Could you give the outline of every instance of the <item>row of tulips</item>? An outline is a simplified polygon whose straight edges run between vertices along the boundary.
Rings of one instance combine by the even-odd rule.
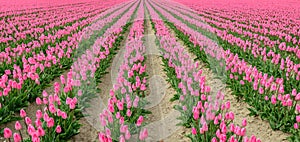
[[[86,8],[90,6],[87,4],[82,4],[77,6],[79,6],[80,7],[70,5],[63,7],[57,7],[56,9],[50,8],[41,9],[37,11],[30,13],[26,13],[30,11],[30,10],[26,9],[28,10],[23,11],[22,15],[7,16],[2,19],[1,18],[1,23],[6,25],[1,25],[1,30],[2,28],[1,34],[2,38],[10,38],[8,39],[3,39],[2,43],[8,42],[13,40],[14,39],[18,40],[22,38],[19,34],[23,33],[25,34],[30,32],[30,31],[26,31],[35,28],[41,28],[45,27],[47,31],[50,27],[59,26],[60,23],[62,26],[65,21],[60,21],[59,23],[59,20],[67,20],[68,18],[75,17],[75,13],[73,12],[79,12],[85,8]],[[58,12],[61,12],[66,9],[70,9],[70,11],[65,12],[69,15],[64,15]],[[90,7],[93,9],[98,7]],[[56,17],[56,16],[60,16],[61,17]],[[31,30],[31,31],[35,31],[36,30]],[[84,11],[88,12],[87,10]]]
[[[287,15],[290,14],[286,11],[272,11],[275,12],[269,15],[264,19],[262,19],[247,9],[243,15],[237,15],[235,12],[231,11],[222,12],[218,10],[214,11],[198,11],[202,14],[210,14],[221,17],[229,22],[228,20],[232,21],[236,26],[244,28],[254,33],[259,33],[260,35],[264,35],[269,37],[272,39],[277,39],[280,41],[285,41],[291,43],[299,40],[299,34],[300,36],[298,24],[299,22],[295,20],[295,15]],[[263,11],[257,11],[259,15],[263,14],[267,11],[265,10],[261,10]],[[277,22],[280,19],[285,21],[279,23]],[[272,18],[272,16],[276,17],[277,18]],[[217,12],[219,14],[217,14],[213,12]],[[247,20],[251,20],[252,21],[247,21]],[[238,10],[241,11],[241,9]]]
[[[230,142],[239,141],[261,141],[254,136],[250,138],[246,136],[246,128],[247,122],[244,118],[242,125],[235,125],[231,122],[234,120],[234,114],[228,111],[230,107],[230,102],[223,103],[224,95],[219,90],[216,95],[211,92],[213,88],[207,87],[205,76],[202,75],[202,70],[198,70],[199,63],[193,63],[192,59],[185,53],[183,48],[170,33],[168,29],[164,24],[160,17],[154,10],[151,5],[148,2],[147,6],[149,10],[151,17],[153,26],[154,27],[158,38],[157,42],[161,46],[163,62],[168,76],[172,85],[177,91],[179,95],[178,98],[181,105],[174,107],[182,113],[180,118],[186,126],[191,127],[192,132],[188,137],[193,141],[232,141]]]
[[[274,74],[274,78],[281,78],[282,76],[283,80],[284,88],[285,92],[293,94],[297,94],[298,89],[297,91],[299,84],[298,86],[297,84],[298,84],[296,80],[292,78],[296,76],[292,76],[291,78],[286,77],[286,79],[284,75],[278,75],[279,73],[275,75]],[[264,66],[258,63],[261,63],[257,60],[252,61],[250,60],[251,65],[258,67],[258,70],[261,71],[260,66]],[[226,49],[230,49],[231,52],[236,53],[233,51],[237,51],[239,49],[235,50],[233,49],[235,48],[230,48],[227,46],[223,44],[223,48]],[[268,65],[268,71],[267,71],[263,70],[263,73],[268,73],[270,76],[270,73],[268,72],[270,70],[275,72],[272,67],[269,67]],[[246,58],[246,55],[249,56],[248,54],[245,54],[240,56],[240,54],[237,54],[244,59],[246,60],[244,61],[250,61],[244,58]],[[294,70],[298,70],[297,67],[294,67]],[[255,61],[257,62],[254,62],[258,64],[253,64],[254,61]],[[273,75],[272,73],[271,75]],[[281,91],[280,93],[282,93]]]
[[[234,35],[250,41],[260,46],[264,46],[269,47],[269,48],[274,50],[275,53],[279,53],[284,55],[288,54],[296,57],[296,59],[300,58],[300,52],[298,48],[298,46],[300,42],[296,37],[288,37],[291,35],[284,37],[286,38],[282,40],[276,39],[269,35],[264,35],[264,33],[257,32],[257,33],[251,30],[246,30],[248,29],[247,25],[241,24],[234,22],[229,21],[231,20],[226,20],[220,17],[212,15],[206,15],[204,14],[200,16],[205,17],[205,21],[209,23],[210,24],[212,24],[220,29],[223,29],[230,33]]]
[[[28,53],[25,55],[23,55],[27,58],[29,58],[35,55],[43,52],[45,54],[47,53],[46,50],[50,46],[54,47],[57,46],[63,46],[65,45],[60,45],[58,44],[62,42],[68,40],[69,36],[71,36],[75,32],[76,34],[83,25],[84,27],[90,23],[96,16],[92,17],[88,15],[82,15],[90,18],[81,22],[78,21],[73,25],[65,27],[65,29],[62,29],[57,32],[59,33],[58,35],[50,36],[50,38],[46,37],[42,40],[40,40],[33,42],[29,42],[28,45],[25,45],[19,48],[18,46],[17,48],[8,50],[9,51],[3,54],[9,59],[6,60],[10,60],[9,62],[5,62],[3,66],[2,65],[3,71],[4,74],[4,70],[13,68],[13,65],[11,64],[10,63],[12,56],[20,56],[16,59],[15,59],[14,63],[22,67],[22,58],[23,56],[20,57],[21,54],[26,51]],[[45,40],[50,40],[50,43],[46,42],[43,44],[41,43]],[[34,51],[30,51],[35,48],[37,49]],[[31,46],[29,47],[31,48],[27,48],[27,46]],[[82,32],[86,32],[86,30],[85,30]],[[47,29],[46,32],[49,32]],[[101,15],[102,17],[103,19],[103,15]],[[108,13],[104,12],[105,13],[107,14]],[[96,24],[95,24],[93,25],[98,25]]]
[[[23,12],[27,10],[35,11],[38,10],[45,8],[52,8],[54,9],[58,7],[61,7],[69,5],[77,5],[89,3],[91,5],[95,4],[100,1],[82,0],[75,1],[69,0],[62,0],[44,1],[26,0],[22,1],[3,1],[1,2],[2,6],[0,9],[0,18],[8,16],[19,15]],[[119,1],[114,1],[117,3],[112,2],[112,4],[117,4],[118,2]]]
[[[227,34],[221,38],[230,39],[233,37],[237,39],[235,44],[243,48],[244,51],[248,50],[251,51],[252,49],[252,55],[253,53],[255,58],[257,55],[262,55],[264,60],[269,59],[273,63],[277,64],[280,60],[282,63],[281,70],[290,66],[287,72],[294,70],[297,74],[299,66],[298,63],[299,63],[298,59],[300,54],[297,43],[299,43],[295,36],[293,39],[293,43],[289,43],[284,41],[282,42],[269,39],[270,38],[259,33],[253,33],[249,31],[245,30],[244,31],[245,27],[240,27],[232,26],[235,24],[229,20],[224,21],[221,17],[213,17],[213,15],[201,15],[199,16],[196,14],[189,11],[189,15],[187,16],[191,16],[196,19],[193,20],[198,22],[197,18],[207,22],[216,28],[222,31],[227,31],[221,34]],[[295,65],[288,65],[292,60]],[[208,24],[202,24],[202,26],[208,26]],[[209,28],[205,30],[210,30]],[[280,59],[284,59],[283,61]]]
[[[292,91],[292,89],[289,89],[288,91],[285,92],[294,92],[293,94],[296,93],[297,94],[297,92],[295,92],[295,89],[293,89],[293,91]],[[283,93],[282,91],[284,91],[283,87],[279,87],[282,88],[280,89],[281,90],[280,93]],[[271,84],[270,85],[267,85],[268,87],[272,87],[270,85],[272,84],[272,82],[270,82]],[[229,51],[226,52],[231,53]],[[275,78],[277,80],[277,79]],[[289,91],[289,90],[291,90]],[[231,50],[230,50],[231,51]],[[266,76],[266,75],[265,76]],[[279,78],[280,79],[280,78]],[[274,87],[273,87],[274,88]]]
[[[44,90],[42,94],[42,98],[37,97],[36,102],[39,108],[33,117],[28,116],[25,110],[23,109],[20,110],[20,116],[22,117],[22,121],[16,121],[14,129],[8,128],[4,128],[3,133],[4,138],[8,141],[11,141],[12,138],[14,142],[29,141],[37,142],[44,141],[65,141],[74,135],[79,133],[80,125],[78,121],[79,117],[79,111],[77,107],[78,100],[74,93],[69,89],[60,89],[62,84],[62,88],[66,88],[74,85],[72,76],[72,72],[69,72],[66,79],[66,81],[63,75],[61,78],[61,83],[55,82],[53,86],[54,88],[54,94],[49,94]]]
[[[143,141],[147,138],[148,134],[147,129],[141,128],[145,125],[143,121],[146,114],[150,113],[143,109],[145,104],[146,104],[146,100],[144,100],[146,87],[147,87],[147,78],[145,59],[145,53],[146,49],[143,44],[144,26],[144,1],[140,1],[139,9],[137,10],[137,14],[136,21],[134,21],[132,27],[129,32],[129,35],[127,39],[127,44],[125,45],[124,60],[120,66],[117,79],[115,84],[113,85],[113,89],[110,90],[110,97],[108,100],[107,109],[104,109],[100,116],[100,120],[101,124],[104,128],[104,132],[99,132],[99,141],[103,142],[110,141],[118,141],[123,142],[132,140],[137,141]],[[136,139],[136,133],[139,136]]]
[[[212,16],[215,14],[207,13],[201,13],[201,17],[204,21],[208,22],[213,26],[219,29],[227,31],[222,33],[227,35],[227,39],[231,39],[230,38],[229,36],[233,36],[234,38],[238,37],[237,40],[241,42],[236,43],[238,46],[243,47],[244,51],[248,48],[249,50],[249,47],[253,48],[252,55],[253,53],[256,58],[257,55],[255,54],[264,55],[263,58],[265,60],[271,56],[272,58],[270,59],[272,63],[278,64],[281,58],[282,59],[288,58],[286,62],[287,63],[281,62],[285,64],[290,62],[290,60],[296,63],[297,65],[298,61],[299,53],[297,42],[299,43],[296,37],[294,37],[291,42],[291,39],[286,37],[286,40],[288,41],[284,41],[280,42],[277,38],[276,42],[274,39],[270,40],[268,36],[265,36],[259,33],[253,33],[249,31],[245,30],[249,28],[245,27],[238,27],[232,26],[238,23],[236,22],[232,22],[230,18],[225,20],[221,18],[222,16],[218,17],[216,16]],[[293,67],[287,70],[290,72],[289,70],[293,70],[296,72],[298,72],[299,65],[295,66],[290,66]],[[282,63],[281,68],[281,70],[285,67]],[[291,53],[295,53],[296,54],[291,54]],[[193,15],[195,15],[194,12]],[[195,16],[198,17],[200,16]],[[239,24],[242,25],[244,24]],[[268,53],[265,52],[267,51]]]
[[[75,7],[71,13],[67,16],[63,17],[63,19],[57,18],[61,16],[57,14],[51,14],[51,16],[45,15],[47,17],[51,17],[51,19],[46,19],[42,17],[39,21],[43,21],[40,23],[46,24],[46,26],[37,26],[32,23],[33,27],[26,31],[22,32],[17,32],[24,36],[24,39],[20,40],[14,40],[11,42],[15,45],[12,46],[7,43],[2,50],[0,59],[4,67],[1,68],[9,68],[4,66],[6,66],[13,63],[13,61],[19,63],[21,56],[31,57],[27,55],[33,52],[38,53],[44,50],[43,49],[49,46],[56,46],[54,45],[67,39],[71,34],[78,32],[78,29],[80,29],[81,23],[89,24],[95,19],[97,14],[107,8],[102,6],[103,5],[99,5],[95,8],[87,8],[88,6],[82,7],[86,10],[81,10],[81,8]],[[64,13],[65,8],[61,10],[56,10],[60,13]],[[14,23],[18,23],[19,22],[11,21]],[[17,27],[21,27],[18,24]],[[23,20],[18,20],[21,21]],[[14,34],[9,34],[12,35]],[[20,37],[15,37],[18,38]]]
[[[31,9],[24,9],[20,11],[16,11],[6,12],[3,14],[6,16],[1,17],[1,23],[5,24],[6,25],[1,25],[2,30],[1,33],[7,35],[7,32],[12,33],[24,32],[33,28],[42,28],[44,27],[47,31],[51,28],[61,25],[66,22],[63,20],[68,20],[68,18],[75,18],[77,17],[76,13],[78,14],[84,12],[88,12],[94,10],[96,10],[101,7],[104,12],[107,8],[120,3],[124,2],[124,0],[119,0],[117,1],[110,2],[106,1],[91,1],[87,3],[78,3],[74,4],[60,5],[53,7],[50,6]],[[60,13],[64,11],[64,14]],[[14,36],[9,34],[8,36]],[[64,21],[59,21],[62,20]]]
[[[286,93],[284,87],[284,82],[282,78],[274,78],[274,77],[259,71],[255,67],[249,66],[247,62],[239,59],[238,55],[234,55],[230,50],[224,50],[217,46],[206,37],[206,38],[199,32],[198,34],[189,29],[186,24],[179,20],[175,22],[170,19],[173,16],[163,11],[164,18],[168,18],[171,21],[177,24],[167,23],[172,29],[176,31],[178,37],[182,39],[194,54],[195,53],[198,58],[207,62],[208,57],[211,57],[209,63],[221,60],[225,60],[226,64],[225,64],[227,72],[225,72],[229,80],[226,82],[229,86],[234,92],[234,94],[240,97],[244,97],[246,102],[253,108],[250,108],[252,115],[260,115],[263,119],[267,119],[273,129],[278,129],[295,134],[293,138],[298,138],[298,123],[296,115],[299,113],[299,106],[297,102],[299,94],[295,89],[292,89],[291,92]],[[189,36],[195,35],[203,38],[199,41],[203,42],[201,44],[205,46],[196,46],[193,42]],[[217,71],[218,66],[210,66],[211,70]],[[201,49],[206,46],[208,47],[203,50]],[[219,66],[225,65],[222,62]],[[204,59],[203,55],[208,55]]]
[[[15,48],[20,48],[23,46],[32,46],[26,44],[31,43],[40,44],[42,45],[51,41],[53,41],[56,39],[53,37],[61,37],[63,33],[67,32],[65,28],[74,26],[72,25],[80,20],[80,21],[87,18],[93,21],[92,17],[99,13],[107,8],[106,3],[105,7],[101,5],[97,5],[95,8],[87,6],[78,7],[74,7],[70,8],[70,12],[63,8],[58,8],[53,12],[40,12],[36,14],[30,15],[23,15],[19,17],[12,17],[9,19],[3,19],[2,22],[4,26],[0,28],[2,32],[1,35],[2,35],[1,48],[2,50],[10,48],[14,49]],[[13,55],[13,52],[7,55]],[[26,17],[32,17],[32,19]],[[5,29],[8,28],[8,30]]]
[[[91,84],[96,83],[94,76],[101,76],[105,74],[105,70],[109,67],[109,64],[115,53],[114,53],[120,45],[124,35],[130,24],[126,24],[126,23],[132,14],[137,4],[134,5],[130,11],[115,23],[110,29],[105,32],[103,36],[98,39],[90,50],[87,50],[85,54],[81,55],[72,67],[72,68],[67,75],[67,80],[62,74],[59,81],[62,83],[54,82],[54,95],[50,95],[44,90],[43,95],[42,99],[38,97],[36,100],[36,104],[44,107],[43,111],[37,109],[35,123],[32,123],[33,118],[26,117],[26,113],[23,109],[20,111],[20,115],[24,120],[27,131],[25,131],[28,135],[22,136],[21,128],[23,127],[19,121],[16,122],[15,127],[15,132],[13,135],[11,129],[7,128],[4,129],[4,137],[10,141],[11,137],[15,141],[65,141],[74,135],[79,133],[80,124],[78,120],[84,116],[80,112],[87,107],[83,103],[92,98],[97,92],[93,92],[96,86]],[[96,69],[92,68],[89,70],[79,71],[78,65],[82,65],[85,64],[83,68],[96,67]],[[87,83],[85,78],[87,75],[90,82]],[[91,54],[94,51],[99,54]],[[89,63],[90,61],[95,64],[91,65]],[[94,59],[89,60],[90,58]]]
[[[11,41],[11,40],[22,39],[22,37],[16,37],[15,33],[27,33],[31,31],[32,32],[42,32],[40,31],[42,30],[38,28],[44,28],[45,30],[49,30],[53,28],[54,27],[60,28],[64,26],[64,24],[68,18],[73,19],[79,17],[73,12],[77,12],[80,13],[84,11],[87,12],[91,12],[88,10],[84,10],[84,8],[88,8],[92,9],[97,10],[99,9],[101,4],[103,9],[100,11],[105,11],[108,7],[112,6],[114,2],[103,2],[100,1],[96,2],[90,2],[85,4],[83,3],[63,5],[58,6],[54,7],[44,7],[32,9],[24,9],[20,11],[13,11],[13,14],[9,15],[9,13],[4,14],[7,16],[5,16],[0,18],[1,23],[5,24],[7,26],[1,26],[1,28],[5,31],[1,31],[3,35],[6,35],[10,38],[8,39],[3,39],[2,43],[7,43],[6,40]],[[67,15],[63,15],[58,11],[62,11],[65,9],[70,9],[70,11],[69,11],[64,10]],[[8,35],[8,31],[13,34],[12,35]],[[116,4],[120,2],[121,1],[115,1]],[[36,30],[31,30],[29,29],[34,29],[37,28]],[[7,27],[9,27],[12,29],[7,29]]]
[[[19,66],[22,66],[22,57],[31,58],[29,57],[35,56],[32,54],[38,54],[42,53],[46,54],[46,50],[48,47],[59,46],[60,43],[66,41],[74,34],[79,32],[82,28],[87,26],[92,20],[96,13],[92,14],[94,15],[85,15],[89,18],[82,18],[76,19],[68,26],[66,26],[61,29],[55,27],[55,31],[57,31],[50,34],[51,30],[42,30],[43,32],[48,33],[50,33],[46,36],[45,37],[44,33],[35,36],[38,38],[32,39],[26,39],[26,41],[21,41],[21,44],[17,45],[16,46],[16,47],[5,46],[5,49],[0,53],[1,55],[1,75],[3,75],[3,71],[7,69],[12,69],[13,64],[15,64]],[[36,34],[34,32],[30,34]]]
[[[86,51],[84,49],[88,48],[92,46],[99,36],[100,34],[101,36],[104,32],[104,30],[100,30],[98,29],[109,28],[109,25],[106,25],[106,21],[115,21],[120,18],[125,11],[127,11],[130,5],[134,3],[132,1],[130,2],[126,2],[111,8],[107,10],[100,14],[99,15],[97,19],[99,19],[91,24],[91,25],[83,29],[83,32],[79,38],[80,43],[79,43],[78,47],[79,49],[83,49],[82,51]],[[77,52],[78,55],[80,55],[80,52]],[[105,21],[103,21],[104,19]]]
[[[80,90],[84,93],[89,95],[80,98],[80,100],[85,100],[89,99],[96,95],[97,91],[97,84],[101,82],[101,77],[107,72],[103,68],[105,69],[109,67],[113,56],[111,56],[116,54],[115,50],[117,50],[121,44],[121,42],[124,38],[125,33],[128,29],[131,24],[131,22],[134,18],[138,4],[135,0],[132,4],[128,4],[130,7],[112,26],[108,28],[102,36],[97,38],[93,45],[85,51],[86,52],[75,60],[77,60],[72,67],[76,80],[81,82]],[[85,107],[84,101],[82,101],[82,106]],[[107,61],[103,61],[104,58]]]
[[[216,9],[212,10],[206,9],[208,10],[200,10],[194,7],[198,14],[204,17],[201,18],[207,18],[216,20],[224,23],[224,25],[231,23],[232,25],[225,28],[232,28],[232,26],[240,28],[242,30],[249,31],[249,35],[251,33],[259,34],[257,36],[261,35],[265,37],[265,39],[261,39],[268,41],[272,40],[277,41],[284,41],[290,43],[294,43],[298,42],[299,30],[298,31],[296,27],[293,26],[298,26],[296,22],[295,22],[293,18],[289,21],[291,26],[287,27],[283,26],[287,24],[282,25],[285,21],[281,23],[276,23],[268,22],[268,20],[275,21],[279,19],[275,18],[271,18],[270,20],[271,15],[270,15],[265,19],[261,21],[257,20],[254,20],[255,22],[251,24],[252,21],[246,21],[253,18],[258,18],[257,15],[253,15],[250,11],[247,11],[247,13],[243,13],[246,15],[239,14],[241,15],[236,15],[236,13],[232,11],[221,11]],[[287,13],[280,11],[278,12],[282,14],[287,14]],[[289,28],[293,28],[295,30],[287,29]],[[245,16],[241,19],[240,16]],[[234,16],[238,16],[240,18],[238,18]]]
[[[298,88],[299,84],[298,80],[300,79],[300,74],[299,70],[300,64],[294,63],[289,57],[285,58],[269,49],[260,47],[256,44],[246,41],[246,42],[240,38],[227,33],[220,30],[209,27],[209,31],[214,32],[222,39],[219,40],[224,40],[231,44],[232,45],[226,48],[230,48],[231,52],[235,53],[242,57],[250,64],[254,66],[259,67],[260,66],[259,70],[263,72],[272,71],[268,74],[277,77],[282,78],[284,79],[286,88],[285,89],[290,93],[293,88]],[[192,26],[201,27],[207,27],[207,24],[202,23],[198,21],[187,16],[184,16],[184,20],[187,20],[190,24],[192,20],[194,22]],[[178,11],[174,11],[177,16],[179,14]],[[264,62],[258,62],[258,60],[261,60],[262,58]],[[277,64],[280,62],[282,64]],[[196,16],[197,18],[200,16]]]
[[[263,69],[272,68],[278,71],[283,71],[281,72],[272,72],[276,75],[286,76],[290,78],[295,78],[299,80],[299,61],[298,61],[300,53],[297,43],[288,45],[287,43],[283,42],[276,41],[276,43],[261,43],[260,39],[266,39],[260,35],[259,37],[255,36],[249,37],[249,32],[238,33],[233,31],[227,30],[221,30],[217,31],[222,40],[227,40],[233,46],[239,47],[246,52],[255,58],[262,58],[264,62],[262,62],[265,66],[269,66]],[[219,21],[205,20],[207,21],[218,29],[226,29],[223,27],[219,25],[221,25]],[[268,64],[275,65],[270,67]],[[295,53],[294,55],[290,52]]]
[[[215,15],[234,22],[245,25],[245,28],[249,28],[254,32],[264,33],[265,35],[269,35],[281,39],[287,38],[288,39],[295,37],[300,37],[299,26],[299,21],[297,20],[298,16],[299,5],[295,4],[290,0],[283,2],[279,0],[274,3],[274,1],[266,0],[264,4],[260,3],[249,4],[250,1],[243,1],[244,4],[233,3],[229,6],[223,3],[222,0],[219,1],[221,5],[214,4],[216,5],[203,4],[203,1],[187,1],[177,0],[178,2],[183,3],[194,9],[202,14],[203,13]],[[232,11],[231,6],[235,6],[237,9]],[[252,5],[249,7],[245,7],[245,5]],[[286,7],[290,7],[290,9],[286,9]],[[295,11],[298,14],[294,14]],[[278,22],[279,19],[282,22]]]
[[[28,58],[33,56],[33,54],[38,54],[44,52],[46,55],[46,49],[50,46],[59,46],[58,44],[62,42],[67,40],[72,34],[76,33],[82,29],[81,25],[84,24],[84,27],[97,19],[102,18],[105,16],[113,13],[113,11],[100,13],[98,17],[99,10],[92,9],[83,7],[85,9],[89,9],[91,11],[81,10],[77,7],[69,17],[71,18],[64,18],[65,20],[61,20],[57,18],[57,13],[55,17],[51,17],[56,21],[53,23],[49,23],[49,19],[45,19],[43,20],[49,24],[44,27],[38,27],[30,29],[35,31],[33,32],[28,31],[32,34],[38,32],[38,37],[34,38],[29,36],[34,39],[28,39],[24,42],[21,41],[22,44],[14,48],[6,47],[5,51],[1,52],[2,68],[0,74],[3,75],[5,69],[13,69],[12,63],[22,66],[22,57],[24,56]],[[61,25],[61,22],[65,23],[64,25],[57,27],[55,24]],[[87,33],[86,27],[82,33]],[[100,11],[106,8],[101,6]],[[99,8],[99,5],[96,5],[96,8]],[[67,23],[66,22],[67,20],[72,22]],[[77,13],[81,16],[76,16]],[[81,15],[80,12],[84,12]],[[95,25],[100,25],[98,24],[92,24]],[[49,26],[51,27],[49,30]],[[80,11],[75,11],[78,10]]]
[[[10,71],[8,69],[1,78],[1,86],[3,89],[0,94],[1,94],[1,98],[0,102],[1,106],[0,111],[1,116],[0,122],[4,123],[17,119],[13,117],[14,111],[18,111],[21,107],[27,106],[28,101],[34,100],[42,91],[45,88],[49,85],[50,81],[61,74],[63,70],[69,68],[73,61],[74,53],[78,56],[82,54],[77,53],[77,50],[81,50],[78,45],[78,41],[80,38],[82,33],[79,32],[68,39],[68,42],[62,42],[62,45],[50,48],[46,50],[47,55],[43,54],[38,55],[34,55],[34,57],[26,59],[24,56],[22,59],[24,68],[21,68],[15,65],[14,66],[14,70]],[[102,22],[102,29],[96,29],[102,33],[97,36],[104,35],[103,31],[107,30],[114,23],[115,23],[119,16],[122,16],[123,14],[132,4],[131,4],[127,6],[127,8],[122,11],[118,11],[119,14],[114,19],[108,18]]]
[[[299,83],[296,77],[296,79],[292,77],[295,77],[295,76],[289,77],[285,74],[289,74],[288,73],[280,71],[275,65],[269,62],[266,62],[267,65],[264,64],[264,62],[261,62],[260,59],[256,59],[250,55],[249,54],[251,53],[245,53],[234,46],[235,47],[228,45],[226,41],[222,41],[222,39],[219,39],[219,43],[220,41],[222,45],[225,50],[230,49],[231,52],[238,55],[239,57],[244,59],[247,62],[242,62],[244,65],[244,63],[249,64],[255,67],[255,71],[258,70],[259,72],[266,73],[273,78],[276,78],[273,80],[283,79],[282,82],[283,86],[280,87],[280,93],[283,93],[283,91],[287,94],[297,94],[298,91],[299,93]],[[267,86],[266,84],[266,88],[269,88],[272,90],[276,89],[274,84],[273,87],[274,89],[270,88],[271,87],[272,83],[270,81]],[[286,100],[290,99],[294,101],[297,101],[297,98],[293,99],[289,97]],[[297,67],[298,66],[290,66],[295,69],[293,70],[298,70]],[[258,85],[257,81],[254,85],[254,88],[257,88],[257,83]],[[263,92],[262,88],[260,92]],[[219,36],[220,36],[220,34],[216,34]],[[284,67],[280,67],[283,69],[284,69]],[[175,15],[179,15],[178,13]],[[237,68],[240,66],[236,66]],[[292,103],[291,101],[290,105]],[[293,112],[293,110],[290,111]]]
[[[5,10],[1,9],[0,14],[0,19],[2,19],[8,17],[18,16],[26,14],[29,15],[33,13],[37,13],[39,11],[47,11],[45,10],[52,11],[54,9],[58,8],[62,8],[72,6],[68,4],[63,5],[65,4],[61,4],[59,5],[58,5],[54,7],[55,6],[49,6],[51,5],[47,6],[43,7],[44,6],[36,6],[33,8],[29,8],[29,7],[21,9],[13,9]],[[74,6],[77,5],[81,5],[84,3],[77,3],[73,4]]]

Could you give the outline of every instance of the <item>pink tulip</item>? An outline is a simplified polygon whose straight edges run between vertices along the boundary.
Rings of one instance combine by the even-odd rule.
[[[21,142],[21,138],[20,134],[16,133],[15,132],[13,136],[14,142]]]
[[[47,127],[50,128],[54,126],[54,119],[50,117],[47,121]]]
[[[227,108],[225,109],[230,109],[230,102],[228,102],[230,101],[226,102],[225,107]]]
[[[125,139],[128,140],[130,139],[131,135],[129,130],[126,130],[125,135]]]
[[[121,142],[125,142],[125,139],[123,135],[121,135],[119,141]]]
[[[298,123],[294,123],[294,129],[298,129],[299,128]]]
[[[274,104],[276,104],[277,100],[276,102],[276,98],[275,95],[272,95],[271,99],[271,103]]]
[[[32,124],[32,120],[28,117],[26,117],[25,120],[25,122],[27,125]]]
[[[41,105],[42,103],[42,102],[41,98],[37,97],[36,99],[36,103],[37,105]]]
[[[195,135],[197,134],[197,132],[196,128],[192,128],[192,134]]]
[[[79,89],[78,94],[79,97],[82,96],[82,90],[80,90]]]
[[[57,134],[58,132],[58,134],[61,133],[62,129],[60,125],[58,125],[55,130]]]
[[[8,128],[4,128],[4,132],[3,130],[4,134],[4,138],[9,139],[12,135],[12,131]]]
[[[45,105],[48,104],[48,99],[47,98],[43,98],[43,102]]]
[[[242,126],[245,127],[247,126],[247,120],[244,118],[242,121]]]
[[[148,137],[148,133],[147,129],[143,129],[140,133],[139,138],[140,140],[144,140]]]
[[[22,108],[20,111],[20,115],[22,118],[26,117],[26,113]]]
[[[35,126],[37,127],[42,125],[42,123],[40,119],[36,119],[35,122]]]
[[[44,136],[45,134],[45,133],[44,129],[40,126],[39,125],[37,130],[38,136]]]
[[[296,116],[296,120],[299,124],[300,120],[300,115]]]
[[[130,117],[132,113],[131,112],[129,108],[126,113],[127,116]]]
[[[246,128],[241,128],[240,134],[241,136],[245,136],[246,134]]]
[[[22,126],[19,121],[16,121],[15,126],[16,131],[17,130],[21,130],[22,128]]]
[[[67,113],[66,112],[62,112],[61,115],[62,118],[65,119],[67,118]]]
[[[119,110],[123,110],[123,102],[119,102],[118,101],[117,106]]]
[[[143,121],[143,116],[139,116],[139,117],[136,123],[137,126],[141,126],[141,125]]]

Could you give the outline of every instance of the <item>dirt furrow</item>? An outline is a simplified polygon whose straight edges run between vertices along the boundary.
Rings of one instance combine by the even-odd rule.
[[[149,75],[149,81],[150,87],[149,91],[150,95],[147,98],[151,105],[146,108],[152,112],[146,120],[148,124],[146,127],[148,129],[149,135],[146,141],[152,142],[155,141],[166,141],[170,142],[179,141],[188,141],[188,139],[184,136],[185,128],[180,126],[175,126],[180,122],[176,118],[181,114],[173,108],[179,101],[171,102],[170,103],[170,99],[177,93],[166,80],[167,78],[162,65],[163,63],[160,57],[159,48],[155,43],[156,37],[151,25],[148,12],[146,12],[146,28],[145,39],[146,39],[145,43],[147,50],[147,71]]]

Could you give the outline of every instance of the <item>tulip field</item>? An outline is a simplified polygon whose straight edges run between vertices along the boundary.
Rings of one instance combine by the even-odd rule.
[[[300,52],[300,2],[296,0],[214,0],[210,1],[200,0],[30,0],[14,0],[10,1],[0,0],[0,142],[143,142],[300,142]]]

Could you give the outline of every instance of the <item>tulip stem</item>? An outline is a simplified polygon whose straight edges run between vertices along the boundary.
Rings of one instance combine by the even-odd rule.
[[[22,142],[23,140],[23,139],[22,135],[21,130],[19,130],[20,135]]]

